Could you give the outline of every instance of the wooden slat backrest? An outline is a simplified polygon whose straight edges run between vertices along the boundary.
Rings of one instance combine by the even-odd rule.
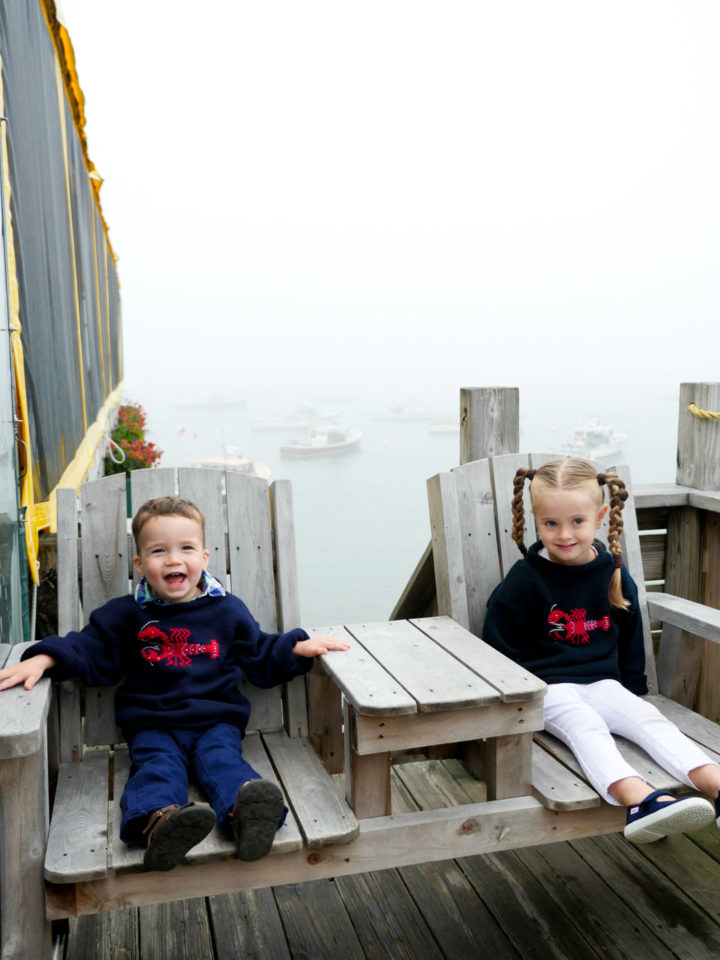
[[[194,501],[206,517],[206,543],[211,555],[209,569],[228,589],[242,598],[265,631],[287,630],[300,624],[291,488],[288,481],[278,481],[270,487],[260,478],[197,468],[182,468],[176,473],[171,469],[140,470],[131,474],[132,511],[152,497],[178,494]],[[129,568],[133,547],[128,535],[127,501],[124,475],[120,475],[88,483],[81,489],[80,514],[84,619],[98,606],[130,589]],[[307,716],[304,678],[298,678],[284,691],[280,688],[261,690],[248,684],[243,688],[252,705],[251,729],[276,730],[283,724],[283,694],[288,727],[293,735],[307,734]],[[122,739],[114,723],[114,689],[94,688],[85,691],[86,711],[84,742],[88,745],[112,744]],[[59,528],[65,530],[66,556],[71,555],[71,543],[78,549],[73,534],[78,525],[74,493],[63,490],[59,502]],[[61,563],[60,574],[64,583],[77,582],[77,565]],[[76,702],[67,713],[67,726],[79,730],[79,710]],[[80,627],[82,619],[66,617],[61,632]],[[77,733],[64,739],[77,741]]]
[[[464,464],[447,473],[439,474],[428,481],[428,489],[439,614],[447,614],[477,635],[481,636],[488,596],[521,555],[511,536],[513,479],[518,468],[528,466],[537,468],[551,459],[557,459],[558,454],[510,454]],[[625,482],[630,494],[623,511],[624,536],[622,542],[624,561],[638,588],[643,622],[648,682],[651,694],[657,690],[656,671],[648,616],[638,530],[628,467],[613,467]],[[525,542],[529,546],[537,537],[529,496],[529,483],[524,488],[525,516]],[[607,544],[607,517],[597,535]],[[600,472],[607,468],[594,463]]]
[[[274,586],[273,553],[270,508],[267,483],[260,478],[229,473],[226,478],[227,486],[229,549],[231,584],[232,592],[243,599],[255,618],[267,632],[277,631],[277,608]],[[276,689],[260,690],[243,680],[240,687],[252,704],[251,729],[278,729],[282,724],[282,703]]]

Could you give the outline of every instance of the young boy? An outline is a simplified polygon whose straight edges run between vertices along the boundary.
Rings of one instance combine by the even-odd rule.
[[[249,861],[265,857],[286,814],[281,791],[273,782],[261,779],[242,756],[242,741],[251,707],[237,687],[242,675],[258,687],[271,687],[308,672],[315,656],[350,647],[345,641],[330,637],[310,637],[300,628],[279,635],[263,633],[243,602],[229,593],[206,571],[209,555],[204,542],[204,516],[190,500],[166,497],[145,502],[131,524],[137,552],[133,562],[140,579],[134,594],[116,598],[93,612],[84,630],[42,640],[24,653],[21,663],[0,671],[0,690],[22,683],[28,690],[45,674],[59,681],[79,675],[88,686],[121,684],[116,695],[116,719],[129,745],[132,766],[122,798],[121,840],[130,845],[148,845],[143,860],[149,870],[168,870],[177,865],[190,848],[205,838],[216,822],[235,841],[238,858]],[[187,802],[187,768],[193,769],[211,804]]]

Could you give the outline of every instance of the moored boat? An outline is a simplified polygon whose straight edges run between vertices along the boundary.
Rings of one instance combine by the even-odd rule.
[[[563,452],[572,456],[598,460],[604,460],[621,452],[623,444],[627,438],[627,434],[614,431],[611,427],[601,424],[598,418],[591,418],[586,424],[574,430],[572,440],[563,446]]]
[[[303,442],[291,442],[280,447],[280,456],[286,458],[304,458],[338,454],[349,452],[358,448],[363,434],[359,431],[352,431],[346,428],[332,425],[320,425],[313,428],[307,441]]]

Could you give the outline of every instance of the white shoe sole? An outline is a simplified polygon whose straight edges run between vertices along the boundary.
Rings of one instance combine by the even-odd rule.
[[[710,824],[715,818],[713,807],[709,802],[699,797],[688,797],[667,805],[627,825],[624,829],[624,837],[635,844],[650,843],[670,835],[698,830]]]

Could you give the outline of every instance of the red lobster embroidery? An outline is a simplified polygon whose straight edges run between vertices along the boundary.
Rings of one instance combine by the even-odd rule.
[[[142,641],[158,641],[148,645],[141,650],[141,654],[150,664],[165,661],[174,666],[190,666],[192,662],[191,657],[203,653],[209,653],[212,659],[219,657],[219,646],[217,640],[213,639],[206,644],[187,643],[191,633],[188,629],[172,628],[169,636],[153,624],[149,624],[138,635],[138,639]]]
[[[583,609],[573,609],[569,615],[553,607],[548,617],[548,623],[553,625],[549,633],[554,639],[564,642],[570,641],[572,645],[585,644],[589,642],[589,632],[598,629],[607,632],[610,628],[610,616],[605,616],[599,620],[586,620],[587,612]],[[552,636],[558,634],[562,636]]]

